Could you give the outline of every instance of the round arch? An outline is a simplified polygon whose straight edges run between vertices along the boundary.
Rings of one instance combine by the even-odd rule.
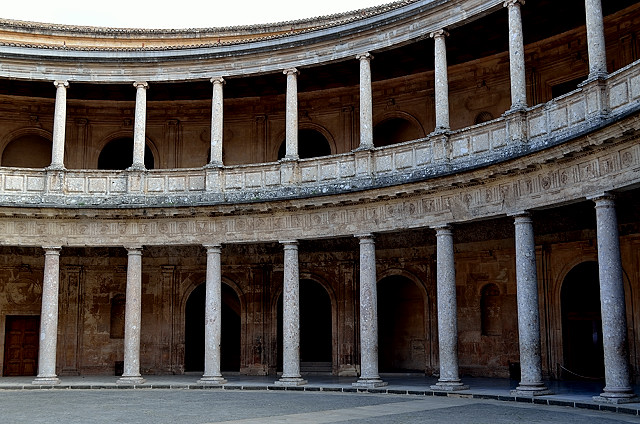
[[[322,126],[317,124],[307,122],[299,125],[298,134],[298,143],[299,141],[298,151],[300,159],[306,159],[334,154],[337,152],[336,142],[330,132]],[[286,145],[285,134],[283,131],[277,139],[282,140],[273,154],[277,161],[285,157],[286,151]]]
[[[5,135],[0,142],[2,155],[1,153],[0,165],[8,167],[39,168],[46,168],[51,164],[52,144],[52,136],[50,132],[37,128],[24,128]]]
[[[374,147],[381,147],[422,138],[426,136],[424,129],[418,120],[412,115],[405,112],[397,111],[388,113],[378,117],[374,120],[373,135]]]
[[[133,137],[131,131],[117,131],[104,138],[99,144],[98,150],[94,151],[93,157],[89,159],[89,163],[95,163],[95,169],[125,169],[131,166],[133,162]],[[125,148],[120,147],[117,151],[119,154],[117,160],[118,168],[100,168],[101,157],[109,145],[114,145],[111,143],[119,143],[126,144]],[[145,140],[145,157],[144,161],[146,169],[156,169],[160,168],[159,151],[151,139],[147,137]]]

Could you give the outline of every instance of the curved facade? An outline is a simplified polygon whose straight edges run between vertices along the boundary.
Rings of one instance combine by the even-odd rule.
[[[640,6],[631,0],[531,1],[450,0],[446,1],[404,1],[342,15],[265,26],[184,30],[125,30],[0,21],[0,43],[0,329],[4,329],[2,375],[36,375],[36,384],[57,383],[60,376],[122,373],[121,384],[141,382],[144,374],[202,372],[202,384],[224,384],[224,371],[273,375],[279,385],[302,385],[307,371],[354,377],[355,384],[369,388],[385,384],[380,372],[416,372],[439,375],[435,390],[464,389],[464,375],[516,378],[518,394],[548,394],[544,379],[602,379],[602,401],[633,399],[631,385],[640,371],[638,298],[639,279],[640,85]]]

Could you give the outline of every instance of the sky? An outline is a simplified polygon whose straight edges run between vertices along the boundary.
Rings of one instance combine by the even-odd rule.
[[[204,28],[279,22],[349,11],[387,3],[392,0],[232,0],[5,0],[0,8],[0,18],[62,24],[115,27],[122,28],[154,28],[158,29],[181,28]]]

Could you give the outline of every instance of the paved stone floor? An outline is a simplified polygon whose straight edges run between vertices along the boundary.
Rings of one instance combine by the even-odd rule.
[[[202,389],[196,383],[198,375],[148,376],[145,384],[136,388],[116,386],[116,377],[61,377],[61,385],[46,389],[31,385],[31,378],[0,378],[0,422],[9,424],[30,423],[174,423],[178,422],[202,424],[209,423],[259,424],[268,423],[378,423],[383,424],[442,423],[547,423],[552,422],[601,424],[639,421],[640,402],[618,406],[597,404],[590,399],[601,390],[600,383],[593,384],[560,382],[549,385],[557,394],[536,398],[535,403],[530,399],[510,397],[509,390],[517,382],[503,379],[464,379],[471,389],[454,394],[434,393],[427,389],[434,379],[422,376],[386,376],[389,386],[370,392],[352,389],[351,382],[356,379],[309,375],[307,386],[283,390],[274,388],[272,377],[227,376],[229,383],[223,388]]]

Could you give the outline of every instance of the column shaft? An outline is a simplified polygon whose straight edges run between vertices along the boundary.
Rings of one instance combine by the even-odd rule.
[[[219,166],[223,165],[223,91],[224,79],[220,77],[210,79],[213,85],[212,110],[211,132],[210,159],[209,164],[215,166]]]
[[[359,380],[352,385],[359,387],[375,387],[388,385],[381,380],[378,373],[378,325],[377,302],[377,287],[375,245],[373,234],[358,235],[360,242],[360,338],[361,374]]]
[[[372,86],[370,60],[374,57],[368,53],[356,55],[360,65],[360,142],[359,149],[363,150],[374,148],[373,137],[373,122],[372,99]]]
[[[449,35],[445,30],[440,30],[429,34],[435,41],[434,48],[435,55],[434,66],[434,72],[435,82],[434,86],[435,94],[435,123],[436,131],[446,131],[450,129],[449,112],[447,62],[445,36]]]
[[[142,384],[145,380],[141,377],[140,370],[140,352],[141,320],[142,270],[142,247],[127,248],[128,252],[127,278],[126,291],[125,316],[124,359],[124,373],[117,383],[130,384]]]
[[[57,330],[58,324],[58,304],[59,282],[59,258],[61,247],[57,246],[53,247],[44,247],[45,257],[42,298],[39,353],[38,374],[32,383],[41,385],[44,384],[50,385],[60,383],[56,373]]]
[[[302,385],[308,383],[300,376],[300,336],[299,317],[300,313],[298,244],[296,241],[283,241],[284,251],[284,271],[283,292],[282,296],[283,304],[283,372],[281,378],[274,384],[281,385]]]
[[[454,255],[453,237],[451,227],[447,226],[436,227],[436,263],[438,332],[439,348],[440,376],[437,384],[431,387],[437,390],[459,390],[469,388],[463,385],[459,377],[458,369],[457,338],[457,313],[456,290]]]
[[[52,161],[49,169],[64,169],[64,161],[65,139],[67,98],[66,91],[69,84],[67,81],[53,81],[56,88],[56,94],[54,114],[52,153]]]
[[[527,108],[525,62],[522,23],[520,5],[524,4],[524,0],[507,0],[504,4],[508,9],[509,43],[510,76],[511,86],[511,97],[512,101],[511,110],[515,110]]]
[[[541,356],[540,325],[538,298],[536,259],[535,245],[532,220],[528,212],[514,216],[515,222],[516,273],[517,291],[517,303],[521,376],[520,383],[514,394],[531,395],[551,394],[542,381]]]
[[[625,299],[617,220],[614,201],[611,196],[605,195],[594,199],[596,210],[598,259],[603,340],[605,373],[605,387],[602,394],[594,399],[599,401],[624,402],[634,397],[631,387],[629,373],[629,361],[627,349],[627,329]]]
[[[606,50],[604,31],[603,14],[602,9],[601,0],[585,0],[586,22],[589,68],[589,74],[588,79],[594,79],[603,77],[607,75]]]
[[[299,158],[298,149],[298,110],[297,87],[297,76],[298,72],[296,68],[292,68],[283,71],[287,78],[286,93],[286,134],[285,138],[286,146],[286,152],[285,159],[292,160],[296,160]]]
[[[133,158],[131,169],[140,170],[145,170],[144,158],[146,141],[145,143],[146,117],[146,91],[149,85],[145,82],[136,82],[133,84],[136,89],[135,117],[134,122],[134,135]]]

